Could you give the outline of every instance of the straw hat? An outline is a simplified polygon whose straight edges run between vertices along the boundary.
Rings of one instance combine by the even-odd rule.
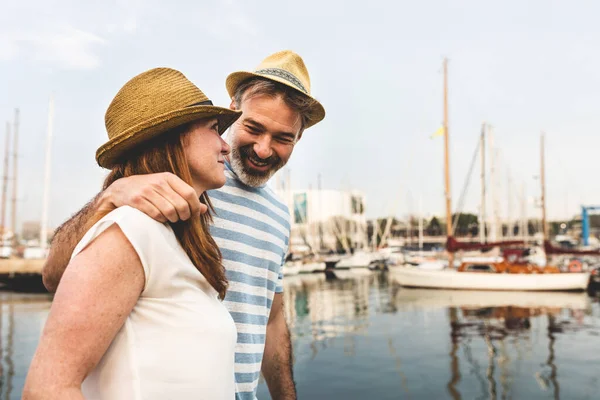
[[[181,72],[168,68],[155,68],[135,76],[122,87],[110,104],[105,115],[105,123],[109,141],[99,147],[96,153],[96,159],[99,165],[106,168],[111,168],[132,148],[171,129],[202,118],[215,117],[219,119],[219,133],[221,134],[241,115],[240,111],[214,106],[204,93],[184,76]]]
[[[306,67],[301,57],[297,54],[289,50],[285,50],[273,54],[264,59],[258,67],[253,72],[241,71],[231,73],[226,80],[226,87],[230,97],[233,97],[238,86],[244,81],[253,77],[260,77],[281,83],[296,90],[310,98],[316,101],[316,103],[310,114],[310,120],[305,128],[307,128],[321,121],[325,116],[325,111],[322,105],[311,95],[310,78]]]

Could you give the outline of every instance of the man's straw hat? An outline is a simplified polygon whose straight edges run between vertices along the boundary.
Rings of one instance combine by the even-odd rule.
[[[258,67],[253,72],[241,71],[231,73],[226,80],[226,87],[230,97],[233,97],[238,86],[244,81],[253,77],[259,77],[278,82],[290,87],[316,101],[316,103],[310,113],[310,119],[305,128],[307,128],[321,121],[325,116],[325,111],[322,105],[311,95],[310,78],[306,67],[301,57],[297,54],[289,50],[285,50],[273,54],[264,59]]]
[[[140,144],[159,135],[179,126],[204,118],[215,117],[219,119],[219,133],[223,133],[240,116],[242,112],[214,106],[204,93],[184,76],[181,72],[168,68],[155,68],[137,75],[123,86],[112,101],[106,112],[105,123],[109,141],[102,145],[96,152],[96,159],[99,165],[106,168],[111,168],[125,157],[125,153]]]

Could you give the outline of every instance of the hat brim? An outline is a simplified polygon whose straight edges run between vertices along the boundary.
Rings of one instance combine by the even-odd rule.
[[[141,143],[149,140],[169,131],[174,128],[201,119],[214,117],[219,120],[219,133],[222,135],[241,115],[241,111],[237,111],[227,108],[205,105],[199,105],[176,110],[170,112],[156,117],[130,128],[109,141],[97,149],[96,156],[96,160],[101,167],[110,169],[123,158],[124,154]]]
[[[250,78],[257,77],[274,81],[287,86],[295,90],[299,93],[312,99],[316,102],[315,106],[310,110],[309,120],[304,128],[306,129],[314,125],[324,119],[325,115],[325,111],[324,108],[318,100],[311,96],[300,90],[288,81],[282,78],[276,76],[259,74],[257,73],[245,71],[238,71],[230,74],[226,79],[226,88],[230,97],[232,99],[238,86],[244,81]]]

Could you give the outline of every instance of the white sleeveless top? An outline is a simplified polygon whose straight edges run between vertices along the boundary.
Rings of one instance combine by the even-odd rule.
[[[84,381],[82,387],[83,394],[87,400],[218,399],[235,399],[234,356],[237,334],[235,325],[228,311],[218,298],[218,294],[195,267],[179,244],[170,226],[156,221],[134,208],[125,206],[112,211],[90,229],[76,247],[71,258],[77,254],[113,223],[117,224],[131,243],[140,258],[145,274],[145,286],[135,306],[99,363]]]

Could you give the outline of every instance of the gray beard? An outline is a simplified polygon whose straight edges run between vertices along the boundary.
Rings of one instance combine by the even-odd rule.
[[[231,146],[230,160],[230,164],[233,171],[241,182],[251,187],[260,187],[266,184],[273,175],[277,172],[277,168],[272,168],[263,175],[257,175],[252,173],[248,171],[237,149]]]

